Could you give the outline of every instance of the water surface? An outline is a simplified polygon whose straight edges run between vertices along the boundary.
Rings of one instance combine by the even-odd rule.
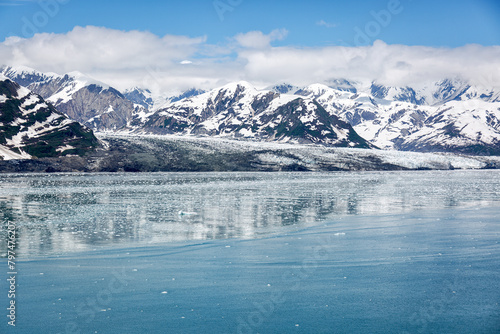
[[[308,173],[191,173],[0,175],[0,210],[4,223],[14,223],[18,229],[17,266],[17,327],[8,327],[6,316],[0,326],[2,333],[248,333],[413,333],[500,333],[499,289],[500,255],[500,171],[410,172]],[[7,261],[2,259],[0,308],[8,308]],[[6,250],[4,226],[1,249]]]
[[[18,229],[18,250],[21,256],[57,254],[111,246],[129,246],[155,243],[236,238],[254,238],[287,232],[331,221],[346,215],[364,215],[391,214],[445,208],[483,207],[500,204],[500,171],[413,171],[407,172],[257,173],[216,173],[62,174],[0,175],[0,213],[4,223],[2,232],[5,236],[6,221],[15,222]],[[5,244],[0,244],[5,257]]]

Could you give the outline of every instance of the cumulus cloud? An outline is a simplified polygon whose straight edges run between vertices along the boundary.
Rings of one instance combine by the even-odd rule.
[[[46,33],[36,34],[33,38],[27,39],[16,37],[7,38],[0,46],[0,53],[1,59],[7,59],[13,64],[22,63],[28,66],[32,65],[41,68],[56,67],[63,71],[76,70],[87,71],[95,68],[112,69],[135,67],[137,63],[146,63],[155,62],[160,59],[167,64],[190,55],[195,52],[198,46],[205,41],[205,37],[193,38],[181,36],[172,36],[168,35],[161,38],[151,33],[136,31],[125,32],[111,29],[95,27],[77,27],[66,34],[50,34]]]
[[[438,48],[418,46],[388,45],[381,41],[375,41],[373,45],[356,47],[336,46],[309,48],[272,46],[272,42],[286,38],[288,32],[282,28],[267,34],[257,31],[236,35],[224,45],[209,45],[205,36],[197,37],[175,36],[169,35],[161,37],[145,31],[122,31],[97,27],[77,27],[65,34],[38,34],[28,39],[10,37],[0,44],[0,63],[8,65],[24,65],[43,71],[49,71],[61,74],[75,70],[85,73],[122,90],[134,86],[147,87],[158,92],[168,92],[184,90],[193,87],[208,89],[233,81],[246,80],[263,87],[280,82],[287,82],[297,85],[327,82],[332,79],[343,78],[367,83],[374,81],[389,85],[409,85],[414,86],[446,78],[458,78],[489,87],[500,87],[500,46],[469,45],[456,48]]]

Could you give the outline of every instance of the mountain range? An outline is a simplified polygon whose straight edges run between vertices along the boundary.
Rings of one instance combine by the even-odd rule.
[[[303,87],[298,87],[285,83],[258,90],[248,82],[235,82],[206,92],[197,88],[171,95],[155,95],[146,88],[134,88],[121,92],[114,88],[78,72],[63,74],[45,73],[28,68],[3,66],[0,73],[11,80],[39,95],[66,116],[96,131],[115,132],[137,134],[173,134],[218,137],[256,141],[272,141],[298,143],[311,143],[333,146],[427,152],[448,152],[478,155],[500,155],[500,92],[488,87],[479,87],[457,79],[446,79],[417,87],[391,87],[372,82],[367,84],[338,78],[323,84],[313,84]]]

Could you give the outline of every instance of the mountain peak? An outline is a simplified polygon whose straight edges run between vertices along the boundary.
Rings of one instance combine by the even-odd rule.
[[[67,72],[66,76],[86,86],[94,85],[102,87],[104,89],[108,89],[111,87],[110,86],[96,79],[81,72],[77,71],[73,71],[68,73]]]
[[[246,81],[239,81],[237,82],[229,83],[223,86],[221,89],[225,89],[231,91],[238,90],[236,89],[244,90],[248,90],[255,91],[256,89],[253,85]]]
[[[324,84],[318,83],[313,84],[309,85],[305,88],[313,92],[317,93],[321,93],[321,94],[332,89],[328,86]]]

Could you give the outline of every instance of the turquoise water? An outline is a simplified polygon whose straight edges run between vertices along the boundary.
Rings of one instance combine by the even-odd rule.
[[[500,173],[496,171],[309,173],[212,173],[1,175],[0,180],[2,221],[17,225],[18,235],[16,327],[8,326],[6,315],[0,327],[9,333],[498,333],[500,328],[499,286],[500,258]],[[7,280],[1,279],[0,304],[8,315]],[[7,262],[0,262],[2,276],[7,278]],[[2,251],[6,253],[7,245],[4,225]]]

